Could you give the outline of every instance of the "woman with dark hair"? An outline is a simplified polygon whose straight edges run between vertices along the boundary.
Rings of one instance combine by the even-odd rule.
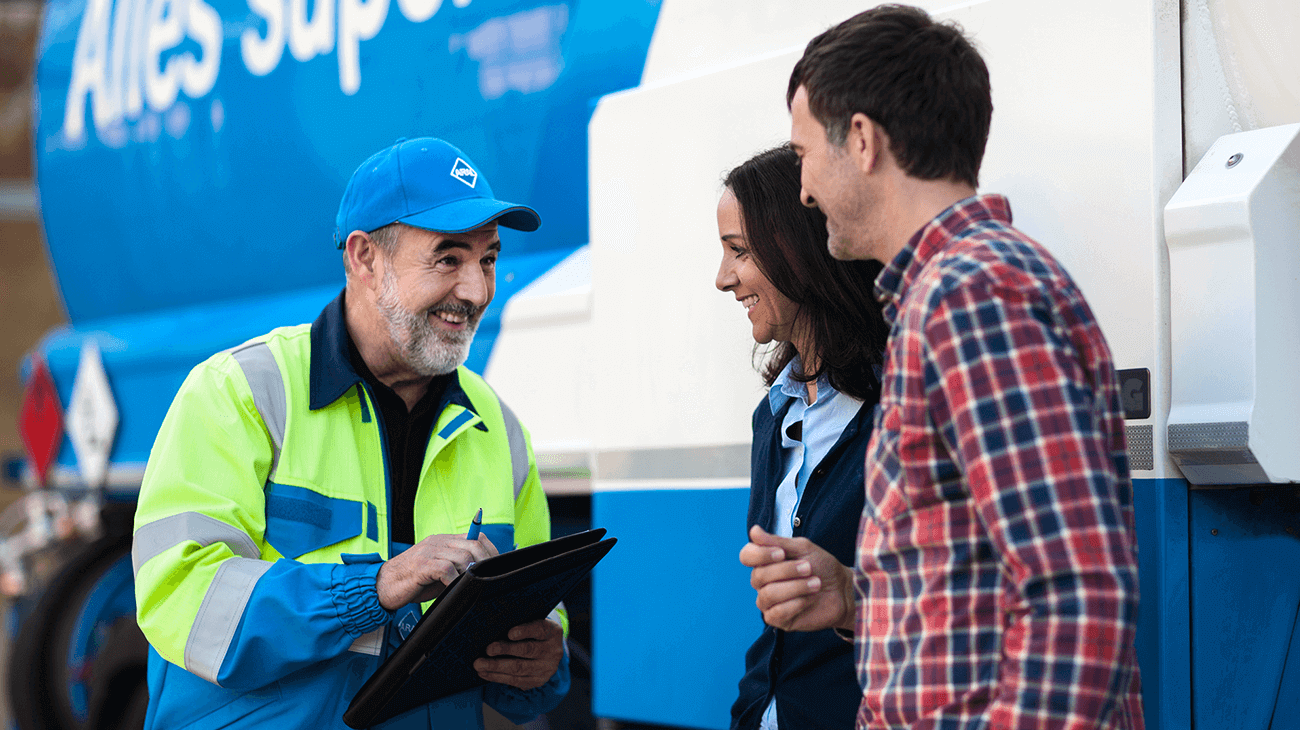
[[[786,537],[805,538],[846,565],[852,565],[864,499],[863,472],[887,331],[872,291],[881,264],[866,261],[840,262],[828,255],[825,215],[801,204],[799,159],[787,145],[762,152],[727,174],[717,213],[723,255],[716,281],[717,289],[732,293],[747,310],[757,344],[775,343],[760,371],[769,390],[754,412],[748,526]],[[853,662],[853,645],[830,630],[788,633],[767,625],[746,654],[746,669],[732,713],[732,730],[760,730],[853,727],[861,697]]]

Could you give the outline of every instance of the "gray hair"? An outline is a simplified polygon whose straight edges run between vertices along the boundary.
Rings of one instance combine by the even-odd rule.
[[[395,222],[366,233],[371,240],[386,256],[391,257],[395,251],[401,234],[401,230],[407,226],[399,222]],[[343,256],[345,275],[350,277],[352,273],[345,248]]]

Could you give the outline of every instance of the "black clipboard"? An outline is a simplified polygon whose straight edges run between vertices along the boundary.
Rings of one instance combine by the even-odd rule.
[[[602,539],[606,531],[602,527],[507,552],[473,564],[446,588],[403,642],[358,691],[342,718],[350,728],[366,728],[425,704],[486,683],[471,666],[491,642],[504,638],[510,628],[546,617],[564,597],[614,546],[616,538]]]

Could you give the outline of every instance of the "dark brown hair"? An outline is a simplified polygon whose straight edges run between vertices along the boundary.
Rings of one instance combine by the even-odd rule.
[[[811,114],[824,126],[830,143],[843,146],[854,113],[863,113],[882,127],[890,140],[890,151],[904,173],[922,180],[947,179],[976,187],[992,116],[991,90],[986,64],[958,26],[933,21],[925,11],[909,6],[886,4],[858,14],[813,38],[792,71],[787,92],[787,106],[800,86],[805,87]]]
[[[787,144],[761,152],[728,173],[723,181],[739,203],[743,233],[756,265],[776,289],[798,306],[797,319],[807,329],[814,353],[805,353],[804,365],[811,354],[818,366],[813,372],[794,372],[796,379],[807,383],[826,373],[831,387],[861,400],[875,399],[878,388],[877,368],[881,365],[888,332],[874,296],[874,281],[882,267],[875,261],[837,261],[828,254],[826,220],[822,211],[801,205],[799,156]],[[779,343],[760,370],[768,387],[797,353],[793,343]]]

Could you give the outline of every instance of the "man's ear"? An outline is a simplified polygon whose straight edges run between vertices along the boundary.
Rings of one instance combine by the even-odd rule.
[[[888,150],[889,140],[882,127],[865,114],[858,112],[851,117],[845,145],[848,152],[853,156],[855,164],[865,173],[869,174],[880,169]]]
[[[378,257],[378,247],[366,232],[357,230],[350,233],[345,243],[345,255],[352,278],[368,288],[375,288],[381,280],[377,271]]]

